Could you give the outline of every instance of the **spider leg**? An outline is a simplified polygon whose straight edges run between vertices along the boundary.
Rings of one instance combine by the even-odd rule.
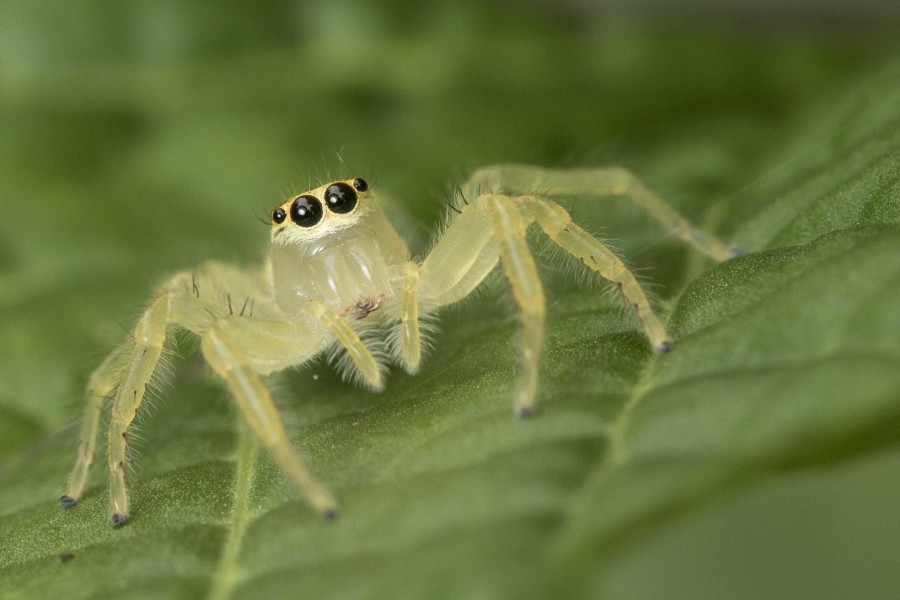
[[[100,417],[105,401],[113,391],[120,376],[119,370],[122,355],[128,351],[130,344],[122,344],[105,359],[90,376],[85,395],[87,401],[79,434],[79,444],[76,462],[68,478],[64,494],[59,499],[59,505],[64,508],[69,508],[75,505],[81,498],[89,469],[93,461]]]
[[[374,390],[381,390],[384,386],[384,380],[378,363],[357,334],[338,313],[320,301],[311,301],[308,306],[309,312],[336,337],[339,342],[344,348],[367,384]]]
[[[554,202],[532,196],[515,196],[487,193],[478,196],[464,206],[420,267],[419,301],[429,309],[457,302],[474,290],[499,261],[511,286],[512,292],[521,313],[521,335],[518,354],[519,371],[515,390],[515,412],[522,417],[533,411],[544,328],[545,299],[535,262],[526,240],[526,229],[535,221],[556,244],[580,259],[599,275],[614,282],[637,315],[652,346],[658,353],[671,349],[671,341],[635,278],[616,255],[604,245],[572,222],[568,213]]]
[[[337,504],[330,492],[318,483],[287,437],[280,417],[268,391],[261,381],[259,373],[266,374],[306,361],[325,348],[330,338],[321,330],[303,321],[277,321],[237,315],[216,317],[211,305],[191,292],[168,292],[155,301],[139,321],[135,331],[135,346],[125,379],[120,385],[114,403],[109,432],[110,494],[114,525],[121,525],[128,520],[128,500],[124,477],[127,448],[127,429],[133,420],[153,371],[162,351],[167,324],[172,323],[183,326],[201,335],[201,352],[212,368],[228,385],[242,413],[261,443],[286,473],[305,493],[309,501],[319,512],[329,517],[337,514]],[[374,359],[356,335],[340,318],[334,315],[336,321],[326,323],[336,336],[345,328],[353,336],[348,349],[358,365],[370,364],[377,371]],[[328,309],[320,308],[323,321],[327,321]],[[252,352],[241,352],[243,347],[249,347]]]
[[[201,264],[195,271],[196,276],[193,282],[196,297],[204,298],[211,297],[220,301],[225,294],[230,295],[233,300],[232,313],[239,313],[243,307],[245,314],[249,314],[245,303],[248,298],[260,298],[261,291],[266,291],[270,285],[268,279],[267,265],[260,269],[250,270],[222,261],[213,260]]]
[[[248,272],[228,263],[217,261],[210,261],[200,266],[197,273],[207,281],[202,280],[199,286],[192,282],[198,298],[210,293],[208,281],[212,282],[213,294],[224,295],[228,314],[242,317],[253,316],[253,310],[256,305],[253,300],[260,295],[260,290],[270,288],[266,271],[268,265],[260,272]],[[381,390],[384,386],[384,376],[378,363],[358,335],[336,311],[319,301],[310,301],[307,307],[307,312],[328,329],[343,347],[354,364],[364,384],[374,390]],[[268,333],[276,337],[291,326],[287,326]],[[286,367],[296,362],[280,360]],[[269,315],[280,322],[283,315]]]
[[[420,316],[440,307],[455,303],[470,294],[496,266],[499,254],[490,220],[478,205],[467,203],[460,209],[455,209],[455,217],[450,226],[420,265],[410,261],[403,263],[401,270],[401,290],[399,311],[398,354],[399,362],[408,373],[416,373],[421,362],[422,350]]]
[[[245,326],[238,318],[220,319],[206,332],[201,341],[203,355],[214,371],[226,382],[247,422],[261,443],[294,483],[302,489],[311,505],[327,518],[337,515],[338,505],[331,493],[315,479],[306,463],[294,447],[286,433],[281,419],[270,394],[253,366],[253,358],[239,349],[250,345],[252,350],[258,344],[275,345],[279,354],[292,354],[299,363],[320,351],[324,345],[325,338],[313,336],[304,342],[296,338],[291,342],[284,341],[280,343],[260,333],[259,324],[248,320]],[[292,323],[269,322],[268,326],[284,328]]]
[[[67,508],[75,505],[82,495],[88,470],[93,460],[99,419],[105,397],[115,388],[109,429],[108,464],[110,479],[110,501],[113,525],[121,525],[128,520],[128,502],[125,478],[127,455],[127,431],[141,404],[163,350],[168,325],[174,324],[198,333],[202,332],[220,308],[213,301],[196,297],[197,281],[194,274],[185,272],[176,275],[161,286],[161,292],[150,305],[137,322],[132,339],[122,345],[104,361],[91,377],[87,389],[88,400],[80,433],[78,456],[68,480],[64,495],[59,498],[60,507]],[[122,353],[128,355],[121,360]]]
[[[718,261],[726,260],[742,253],[739,249],[723,242],[716,237],[694,226],[661,198],[649,189],[635,176],[627,170],[617,167],[563,170],[511,164],[488,167],[476,171],[466,185],[467,189],[478,193],[501,192],[564,195],[624,196],[642,209],[680,239]]]
[[[486,214],[483,203],[471,202],[465,205],[424,260],[419,269],[420,282],[419,305],[427,310],[456,303],[471,293],[495,267],[499,258],[499,253],[490,216]]]
[[[124,361],[116,360],[120,353],[112,353],[95,372],[88,385],[88,403],[81,432],[78,457],[59,505],[72,507],[81,496],[88,468],[91,464],[103,398],[116,388],[109,428],[109,453],[110,501],[113,525],[121,525],[129,519],[129,504],[125,476],[128,452],[127,433],[141,404],[163,350],[169,325],[181,326],[200,336],[203,355],[217,374],[228,384],[243,415],[263,445],[294,482],[302,488],[312,505],[327,517],[336,514],[337,504],[331,494],[314,479],[305,463],[288,439],[278,412],[259,376],[305,362],[323,350],[335,338],[346,348],[356,367],[372,387],[380,387],[382,380],[377,361],[348,324],[324,304],[314,302],[309,305],[310,319],[286,320],[257,283],[263,279],[255,272],[245,273],[225,263],[210,263],[193,272],[180,273],[161,286],[161,292],[137,321],[132,339],[120,347],[128,355]],[[241,295],[253,299],[264,318],[251,316]]]
[[[545,301],[543,290],[533,258],[526,242],[525,233],[533,218],[530,213],[524,213],[513,200],[506,196],[487,194],[478,197],[464,206],[433,250],[422,263],[420,292],[427,307],[435,307],[454,303],[471,293],[495,266],[499,260],[511,285],[513,296],[521,312],[521,336],[518,357],[519,370],[515,394],[515,413],[525,417],[533,411],[544,325]]]
[[[131,424],[141,403],[163,349],[171,312],[180,292],[166,292],[155,300],[138,321],[134,333],[133,350],[125,368],[125,374],[119,385],[113,402],[108,441],[110,501],[113,525],[117,526],[125,523],[129,517],[128,500],[125,479],[127,447],[127,429]]]
[[[418,286],[420,277],[418,264],[408,261],[402,265],[402,292],[400,312],[400,356],[403,368],[410,374],[417,372],[421,361],[421,336],[419,326]]]
[[[671,349],[672,342],[652,308],[634,276],[614,253],[601,242],[573,223],[567,211],[555,202],[531,196],[516,197],[534,217],[540,227],[553,242],[580,260],[589,268],[602,277],[613,282],[637,315],[650,342],[657,353],[663,353]]]
[[[542,286],[534,260],[526,241],[526,230],[530,222],[509,197],[497,195],[487,198],[491,214],[495,236],[499,243],[500,259],[504,271],[511,285],[513,294],[521,312],[521,337],[518,357],[519,371],[516,384],[515,399],[515,411],[518,416],[529,416],[533,410],[537,384],[539,360],[543,339],[545,310],[545,299]]]

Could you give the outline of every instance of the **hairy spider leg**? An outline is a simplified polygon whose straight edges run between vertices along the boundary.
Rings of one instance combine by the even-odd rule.
[[[617,256],[606,246],[574,223],[566,210],[555,202],[532,196],[516,197],[533,216],[542,230],[553,242],[578,259],[589,268],[602,277],[614,283],[641,322],[643,329],[653,348],[658,353],[663,353],[671,349],[672,343],[662,324],[652,309],[644,293],[634,276]]]
[[[79,432],[79,442],[76,462],[68,478],[64,494],[59,499],[60,506],[66,508],[74,506],[81,498],[90,466],[93,462],[100,417],[106,400],[114,390],[121,375],[120,370],[122,355],[130,351],[131,344],[129,340],[110,353],[91,375],[86,388],[86,404]]]
[[[529,416],[533,410],[537,386],[539,360],[543,339],[546,304],[542,286],[536,266],[526,240],[526,230],[531,221],[525,219],[522,213],[509,197],[498,195],[485,198],[490,208],[495,237],[499,243],[501,263],[521,312],[521,338],[518,358],[519,372],[516,384],[515,401],[515,413],[520,416]]]
[[[655,219],[678,238],[719,262],[742,254],[739,249],[723,242],[716,237],[694,226],[661,198],[649,189],[635,176],[625,169],[618,167],[572,169],[551,169],[525,165],[508,164],[481,168],[474,173],[465,187],[472,195],[489,192],[520,194],[525,193],[539,196],[580,195],[609,196],[621,196],[627,198]]]
[[[288,336],[284,335],[296,322],[275,322],[261,323],[234,317],[218,319],[201,339],[201,349],[206,360],[212,368],[227,384],[247,422],[264,447],[289,477],[305,494],[311,505],[327,518],[337,515],[338,505],[331,492],[316,480],[306,463],[294,447],[286,433],[281,418],[268,390],[261,380],[258,371],[275,371],[287,366],[271,360],[254,360],[253,351],[262,351],[280,356],[291,356],[295,365],[304,362],[325,348],[328,340],[323,336],[318,339],[295,330]]]
[[[223,261],[213,260],[204,263],[195,269],[189,286],[196,297],[214,301],[219,303],[218,313],[222,313],[224,308],[230,314],[245,316],[259,316],[275,318],[281,318],[283,314],[271,305],[272,290],[270,274],[266,266],[249,270]]]
[[[127,446],[127,430],[142,400],[162,351],[167,325],[171,322],[196,332],[202,330],[218,306],[194,295],[197,288],[194,276],[185,271],[174,276],[161,286],[162,292],[137,322],[133,336],[109,355],[90,377],[87,390],[87,403],[80,432],[78,456],[74,467],[69,477],[64,495],[59,498],[59,505],[64,508],[74,506],[81,497],[89,468],[93,462],[100,417],[104,401],[113,390],[117,390],[112,403],[112,415],[109,432],[112,436],[109,447],[110,492],[114,524],[122,524],[127,518],[127,499],[124,480]],[[182,307],[178,318],[170,319],[170,314],[175,306]]]
[[[229,385],[243,414],[264,446],[306,495],[312,505],[326,516],[336,514],[337,505],[330,493],[318,483],[288,440],[274,404],[256,373],[268,374],[308,360],[321,351],[331,342],[327,329],[344,344],[361,373],[377,372],[375,359],[351,329],[341,320],[324,322],[322,327],[314,327],[304,320],[266,320],[239,314],[223,316],[223,307],[207,289],[212,280],[217,288],[223,287],[218,277],[242,292],[253,293],[258,278],[222,264],[211,263],[201,268],[202,278],[199,286],[196,274],[185,272],[175,276],[162,286],[163,293],[155,299],[135,325],[134,339],[121,347],[131,353],[123,374],[115,369],[118,352],[111,354],[95,372],[88,387],[88,401],[79,446],[79,453],[65,493],[59,500],[62,507],[72,507],[81,496],[88,468],[91,464],[103,397],[119,384],[113,403],[109,432],[110,501],[113,525],[121,525],[128,520],[129,508],[125,477],[127,454],[127,431],[139,408],[164,346],[168,325],[180,326],[202,336],[201,347],[212,367]],[[233,338],[253,348],[252,356],[235,352]],[[273,308],[263,306],[263,312],[273,313]],[[318,313],[327,317],[329,308]]]
[[[372,389],[377,391],[384,388],[384,379],[379,364],[357,334],[338,313],[320,301],[310,301],[307,310],[323,325],[327,328],[343,347],[365,381]]]
[[[305,319],[269,320],[231,315],[216,319],[202,336],[201,351],[212,368],[227,384],[247,422],[263,446],[289,477],[304,493],[312,506],[327,518],[337,515],[338,505],[330,491],[318,482],[287,436],[280,416],[268,390],[259,377],[308,361],[324,350],[335,339],[342,345],[367,383],[375,389],[384,384],[377,361],[355,332],[335,311],[318,301],[311,301],[308,307],[309,314],[316,319],[317,326]]]
[[[453,304],[471,293],[495,267],[499,260],[511,285],[513,296],[521,313],[521,337],[518,356],[519,372],[516,385],[514,410],[519,416],[527,416],[533,409],[537,382],[539,354],[542,343],[545,303],[542,287],[531,253],[527,246],[525,232],[533,217],[527,216],[507,196],[486,194],[465,205],[424,261],[420,269],[422,300],[429,308]]]
[[[135,327],[132,354],[126,365],[124,377],[120,382],[113,403],[109,429],[108,449],[109,491],[113,525],[117,526],[126,522],[129,514],[125,477],[127,448],[127,431],[133,420],[142,401],[164,347],[167,326],[175,304],[184,297],[184,292],[166,292],[157,298],[139,319]]]
[[[543,342],[545,307],[545,298],[537,269],[526,239],[526,230],[535,220],[549,238],[571,254],[579,258],[598,275],[614,282],[629,304],[635,311],[654,350],[664,352],[671,348],[671,341],[634,276],[611,250],[572,222],[568,213],[553,201],[533,196],[511,197],[499,194],[482,194],[464,206],[421,266],[421,302],[442,306],[454,303],[466,296],[483,280],[499,261],[510,284],[514,298],[521,312],[521,335],[518,354],[519,373],[517,377],[514,408],[517,415],[526,416],[533,410],[538,378],[540,352]]]
[[[400,355],[401,365],[408,373],[413,374],[418,371],[421,361],[421,337],[419,323],[419,315],[418,294],[420,275],[418,266],[415,262],[407,261],[402,266],[401,298],[400,311]]]

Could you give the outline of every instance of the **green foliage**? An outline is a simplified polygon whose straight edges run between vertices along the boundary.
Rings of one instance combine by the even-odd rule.
[[[205,48],[168,49],[171,65],[130,45],[125,34],[103,37],[81,57],[65,55],[61,41],[45,41],[44,53],[64,65],[55,71],[13,54],[7,60],[1,194],[14,200],[0,243],[0,598],[329,597],[893,598],[900,590],[895,562],[900,542],[900,303],[900,63],[894,60],[859,77],[861,60],[880,53],[837,42],[729,42],[710,36],[611,31],[567,37],[559,23],[540,29],[523,17],[491,34],[460,41],[433,24],[431,40],[397,39],[385,22],[334,51],[294,42],[292,29],[279,19],[260,27],[276,34],[270,48],[236,37],[239,58],[222,53],[215,29],[200,29]],[[560,163],[572,147],[603,153],[595,162],[624,162],[692,218],[748,250],[746,255],[717,266],[684,249],[620,201],[564,200],[579,220],[613,238],[655,293],[677,345],[672,353],[656,358],[615,298],[547,272],[550,304],[537,416],[522,422],[511,417],[516,323],[502,286],[443,315],[434,351],[417,377],[394,373],[385,392],[375,395],[348,387],[321,363],[272,380],[294,439],[343,504],[336,522],[320,521],[237,422],[229,400],[184,343],[169,388],[139,415],[130,524],[109,528],[102,445],[84,500],[69,512],[54,506],[74,457],[79,391],[94,363],[121,338],[157,278],[210,257],[251,261],[261,250],[266,228],[254,228],[247,198],[264,214],[288,188],[305,188],[309,165],[338,150],[419,221],[436,219],[443,185],[470,167],[509,159]],[[28,12],[7,9],[4,34],[28,32]],[[233,14],[220,27],[251,37]]]

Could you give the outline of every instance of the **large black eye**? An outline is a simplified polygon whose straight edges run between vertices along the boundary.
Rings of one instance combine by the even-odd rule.
[[[303,195],[295,199],[292,204],[290,210],[291,218],[293,222],[302,227],[310,227],[315,225],[322,219],[323,210],[320,201],[314,197],[309,195]]]
[[[272,217],[274,222],[278,224],[282,223],[286,217],[286,212],[282,208],[278,208],[273,211]]]
[[[357,203],[358,198],[355,190],[344,182],[339,182],[331,185],[326,189],[325,198],[329,208],[334,212],[339,213],[347,213],[353,210]]]

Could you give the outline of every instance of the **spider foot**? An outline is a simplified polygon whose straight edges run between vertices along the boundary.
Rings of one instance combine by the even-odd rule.
[[[111,518],[111,522],[114,527],[119,527],[123,525],[128,521],[129,517],[127,514],[120,514],[114,513]]]
[[[516,406],[514,410],[515,416],[522,419],[526,419],[532,416],[534,412],[534,406]]]
[[[654,347],[654,351],[659,355],[665,354],[672,350],[673,346],[674,346],[673,342],[669,340],[664,340],[666,341],[661,342],[658,346]]]
[[[308,499],[311,505],[324,520],[330,521],[334,520],[339,516],[340,508],[338,503],[331,493],[314,482],[314,488],[308,491],[309,494]]]
[[[58,500],[58,504],[60,508],[68,509],[76,505],[78,501],[74,498],[68,495],[62,495]]]

